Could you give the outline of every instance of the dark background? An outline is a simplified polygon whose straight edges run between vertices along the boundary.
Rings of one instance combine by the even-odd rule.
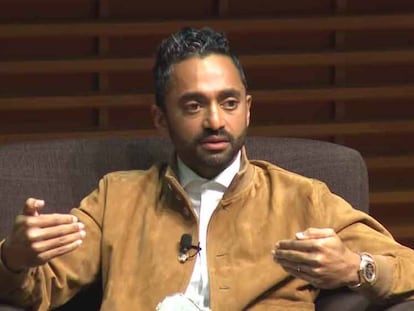
[[[363,154],[369,168],[371,213],[389,228],[398,240],[414,248],[414,1],[410,0],[279,0],[178,0],[174,1],[98,0],[2,0],[0,12],[0,144],[54,138],[104,136],[142,136],[154,133],[148,109],[153,102],[151,70],[154,51],[161,38],[183,26],[209,26],[226,32],[246,70],[251,94],[253,98],[251,134],[267,136],[288,136],[312,138],[336,142],[355,148]]]

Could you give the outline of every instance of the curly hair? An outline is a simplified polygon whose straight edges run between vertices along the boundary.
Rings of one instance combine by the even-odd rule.
[[[168,37],[162,41],[157,51],[155,62],[153,69],[153,73],[155,85],[155,98],[157,106],[165,111],[165,105],[164,101],[172,69],[172,65],[195,56],[202,58],[214,54],[224,55],[230,57],[238,71],[243,84],[247,89],[247,81],[242,67],[238,59],[230,50],[229,42],[226,36],[222,33],[206,27],[199,29],[186,27]]]

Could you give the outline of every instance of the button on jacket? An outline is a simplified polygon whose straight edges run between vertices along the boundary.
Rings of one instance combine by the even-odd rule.
[[[212,216],[207,231],[207,254],[211,309],[215,311],[256,310],[314,310],[313,302],[319,292],[311,285],[286,273],[273,259],[271,252],[278,240],[295,238],[295,233],[311,227],[332,227],[351,250],[370,252],[377,261],[378,279],[373,288],[361,288],[362,293],[373,299],[393,298],[398,295],[404,294],[413,296],[414,284],[414,251],[404,247],[395,242],[385,228],[369,216],[354,209],[342,199],[331,193],[323,183],[287,171],[264,161],[248,161],[243,150],[241,169],[230,185]],[[71,210],[86,227],[87,234],[83,244],[73,252],[52,260],[47,264],[18,274],[10,272],[0,263],[0,297],[25,305],[31,304],[42,310],[64,303],[82,287],[98,279],[102,282],[103,298],[101,310],[154,310],[157,304],[169,295],[186,291],[194,266],[195,259],[180,263],[178,259],[179,241],[183,233],[190,233],[196,242],[198,238],[198,222],[190,206],[189,199],[176,177],[176,167],[159,164],[145,171],[130,171],[110,173],[101,180],[98,188],[83,200],[79,207]]]

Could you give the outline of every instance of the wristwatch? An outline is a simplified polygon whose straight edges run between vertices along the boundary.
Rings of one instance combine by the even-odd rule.
[[[359,279],[359,283],[355,285],[349,286],[351,289],[355,289],[364,285],[373,285],[376,279],[377,275],[376,266],[375,262],[373,258],[370,254],[366,253],[360,253],[360,257],[361,259],[359,268],[358,273]]]

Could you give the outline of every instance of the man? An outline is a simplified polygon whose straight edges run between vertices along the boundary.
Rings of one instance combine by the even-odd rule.
[[[103,293],[102,310],[149,310],[160,309],[179,310],[179,305],[204,310],[314,310],[313,302],[321,288],[348,286],[374,300],[414,297],[414,252],[396,243],[385,229],[371,217],[355,210],[340,198],[332,194],[323,183],[294,174],[262,161],[249,162],[243,146],[250,119],[251,96],[247,94],[247,83],[239,61],[230,51],[225,36],[209,29],[195,29],[185,28],[163,41],[158,50],[154,73],[156,85],[156,106],[152,109],[155,126],[172,140],[176,153],[170,164],[157,164],[148,170],[110,173],[101,180],[98,188],[82,201],[79,208],[72,210],[70,215],[48,215],[40,213],[45,201],[29,198],[22,214],[16,218],[13,230],[2,244],[0,271],[0,297],[41,310],[64,303],[81,288],[99,279],[102,283]],[[170,241],[182,240],[179,247]]]

